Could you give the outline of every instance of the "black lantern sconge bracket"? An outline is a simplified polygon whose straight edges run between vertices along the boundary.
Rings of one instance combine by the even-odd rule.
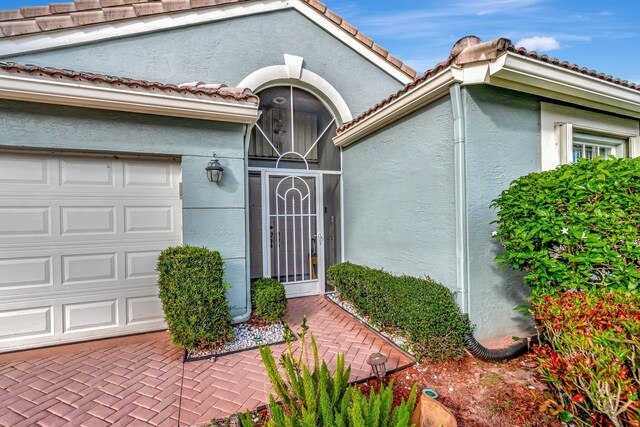
[[[222,179],[224,169],[221,165],[217,157],[216,153],[213,153],[213,157],[209,162],[206,168],[207,178],[211,182],[219,183]]]

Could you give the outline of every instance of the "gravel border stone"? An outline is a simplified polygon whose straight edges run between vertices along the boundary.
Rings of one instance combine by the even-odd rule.
[[[271,345],[284,343],[284,324],[281,322],[275,322],[270,324],[262,326],[258,326],[244,323],[233,325],[235,339],[218,348],[209,348],[201,350],[185,351],[185,362],[214,358],[243,351],[255,349],[262,345]]]

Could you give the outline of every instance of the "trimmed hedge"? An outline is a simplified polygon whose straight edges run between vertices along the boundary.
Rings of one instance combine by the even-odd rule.
[[[233,338],[230,310],[225,293],[229,285],[223,281],[224,269],[222,258],[218,252],[198,247],[183,246],[168,248],[161,253],[158,260],[157,269],[159,274],[158,283],[165,318],[174,343],[190,350],[206,345],[217,346]]]
[[[465,335],[472,333],[472,327],[467,317],[461,314],[454,297],[454,293],[444,286],[431,280],[405,276],[394,276],[384,271],[348,263],[343,263],[331,267],[327,274],[328,281],[337,289],[341,296],[353,304],[356,309],[366,315],[375,323],[383,327],[390,327],[403,333],[410,342],[415,353],[428,356],[433,360],[442,360],[450,358],[460,358],[465,356],[464,343]]]
[[[532,308],[541,336],[546,344],[535,347],[535,353],[540,365],[541,378],[552,386],[561,397],[559,403],[548,400],[546,406],[559,415],[562,421],[576,423],[581,426],[640,426],[640,296],[612,291],[586,291],[567,291],[542,297],[533,301]]]
[[[640,287],[640,159],[599,159],[582,160],[576,164],[568,164],[551,171],[530,174],[514,181],[492,204],[499,209],[496,236],[505,247],[505,253],[497,258],[502,263],[526,272],[525,282],[531,286],[534,294],[543,294],[554,290],[606,288],[624,292],[631,291],[637,293]]]
[[[266,321],[271,322],[281,321],[284,317],[287,306],[287,299],[284,285],[276,279],[268,278],[259,279],[252,283],[251,288],[251,300],[254,311],[254,315]]]

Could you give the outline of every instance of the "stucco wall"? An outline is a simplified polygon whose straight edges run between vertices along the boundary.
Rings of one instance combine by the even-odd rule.
[[[345,149],[343,153],[345,259],[352,262],[380,268],[396,273],[430,277],[454,290],[455,286],[455,244],[453,118],[450,99],[446,97]]]
[[[16,62],[59,67],[172,83],[199,81],[236,85],[245,77],[255,71],[264,67],[284,64],[283,53],[304,57],[304,67],[320,75],[338,90],[355,116],[403,86],[295,10],[286,10],[216,22],[76,46],[12,57]]]
[[[183,240],[185,244],[208,247],[220,251],[225,262],[226,277],[234,286],[229,292],[229,300],[234,316],[244,314],[247,309],[246,303],[245,204],[244,125],[133,114],[0,100],[0,147],[20,147],[145,154],[168,154],[182,156],[183,208]],[[209,183],[205,174],[205,169],[214,149],[217,153],[225,170],[224,180],[218,185]]]
[[[469,284],[470,318],[477,325],[476,336],[483,340],[516,336],[524,336],[531,324],[520,313],[513,310],[516,306],[525,304],[530,289],[522,285],[522,275],[508,268],[499,269],[494,257],[502,250],[500,243],[490,235],[495,229],[496,210],[489,205],[514,179],[540,169],[540,103],[537,97],[484,85],[463,87],[463,99],[466,117],[467,210],[468,214]]]

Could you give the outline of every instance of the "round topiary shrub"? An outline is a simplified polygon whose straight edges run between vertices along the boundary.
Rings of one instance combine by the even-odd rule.
[[[189,350],[204,346],[215,346],[220,345],[233,338],[230,309],[226,297],[226,291],[229,285],[223,281],[224,273],[223,262],[219,253],[205,248],[184,246],[167,248],[159,256],[157,268],[159,274],[158,283],[165,318],[174,343],[183,346]]]
[[[545,293],[555,289],[583,289],[604,288],[637,292],[640,278],[640,159],[596,159],[562,166],[554,170],[530,174],[514,181],[492,204],[499,209],[496,235],[503,243],[506,252],[497,258],[502,263],[526,272],[525,282],[533,287],[534,294]]]
[[[287,300],[284,285],[276,279],[268,278],[259,279],[252,283],[251,290],[251,297],[254,315],[268,322],[274,322],[283,320],[287,305]]]

